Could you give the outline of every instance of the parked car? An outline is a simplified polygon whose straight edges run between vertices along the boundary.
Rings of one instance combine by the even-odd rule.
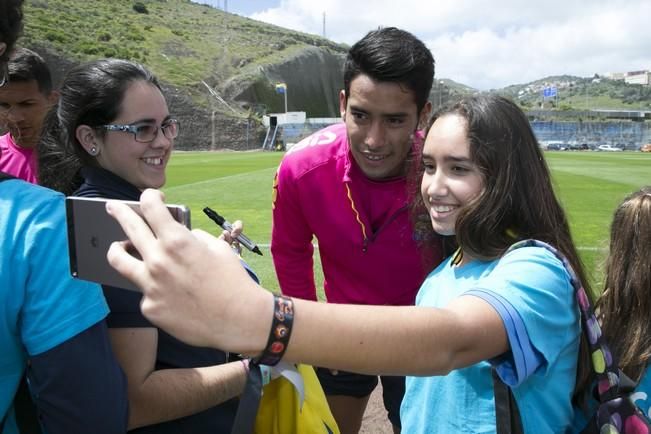
[[[651,152],[651,143],[650,143],[643,145],[640,149],[641,152]]]
[[[567,149],[566,145],[563,143],[549,143],[546,148],[548,150],[554,150],[563,151]]]
[[[589,144],[584,143],[582,144],[573,144],[569,146],[569,150],[576,151],[588,150],[590,149],[588,145]]]
[[[597,149],[600,151],[615,152],[620,152],[623,150],[620,148],[609,145],[599,145]]]

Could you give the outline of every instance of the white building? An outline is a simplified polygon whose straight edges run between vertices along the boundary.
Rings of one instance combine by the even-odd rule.
[[[632,84],[649,85],[651,81],[651,72],[647,71],[638,71],[634,72],[627,73],[623,80],[628,84]]]
[[[638,84],[647,86],[651,84],[651,71],[647,70],[640,71],[634,71],[622,73],[620,72],[613,72],[604,74],[603,76],[609,79],[614,80],[622,80],[629,84]]]

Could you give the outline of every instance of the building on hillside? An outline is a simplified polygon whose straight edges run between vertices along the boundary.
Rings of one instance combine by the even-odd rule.
[[[641,70],[639,71],[632,71],[623,73],[621,72],[610,73],[604,74],[604,78],[605,77],[612,80],[622,80],[629,84],[638,84],[647,86],[651,85],[651,71],[647,70]]]
[[[636,71],[634,72],[628,72],[623,80],[628,84],[639,84],[647,86],[651,83],[651,71]]]
[[[605,77],[611,80],[624,80],[625,76],[625,73],[623,72],[610,72],[602,75]]]

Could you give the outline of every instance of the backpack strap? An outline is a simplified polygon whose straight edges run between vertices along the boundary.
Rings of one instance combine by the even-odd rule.
[[[261,400],[263,383],[260,366],[255,362],[251,361],[249,364],[249,371],[245,385],[244,391],[240,397],[240,400],[233,424],[231,434],[249,434],[253,433],[256,417]]]
[[[591,301],[583,286],[566,257],[552,246],[539,240],[530,239],[518,242],[512,245],[505,254],[520,247],[541,247],[549,251],[559,259],[570,276],[570,281],[574,289],[576,299],[580,309],[582,330],[588,343],[593,369],[596,375],[598,387],[598,401],[604,402],[620,395],[620,372],[616,358],[610,350],[604,338]]]
[[[566,257],[555,248],[547,243],[533,239],[527,239],[515,243],[506,251],[504,255],[516,249],[524,247],[537,247],[546,249],[559,259],[569,275],[580,310],[582,330],[587,339],[592,357],[593,370],[596,374],[598,382],[599,402],[604,402],[620,394],[620,374],[615,358],[610,351],[604,339],[591,302],[583,286]],[[497,432],[501,434],[522,433],[521,419],[511,389],[503,383],[493,367],[493,378],[495,399]]]
[[[500,378],[495,367],[492,367],[491,370],[493,382],[495,403],[496,423],[496,430],[497,434],[523,434],[523,430],[522,423],[518,407],[510,387],[505,384]]]

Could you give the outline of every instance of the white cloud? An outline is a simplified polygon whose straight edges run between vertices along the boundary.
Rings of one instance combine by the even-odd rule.
[[[547,76],[564,74],[587,76],[597,73],[651,69],[651,25],[647,22],[651,16],[651,0],[554,0],[533,2],[521,0],[496,0],[489,2],[478,0],[434,1],[410,0],[324,0],[317,2],[310,0],[281,0],[279,6],[259,11],[248,16],[254,19],[313,34],[322,34],[323,13],[326,12],[326,36],[335,41],[352,44],[370,30],[379,26],[396,26],[414,33],[424,41],[432,51],[437,61],[437,77],[452,79],[481,89],[496,88],[512,84],[527,82]]]

